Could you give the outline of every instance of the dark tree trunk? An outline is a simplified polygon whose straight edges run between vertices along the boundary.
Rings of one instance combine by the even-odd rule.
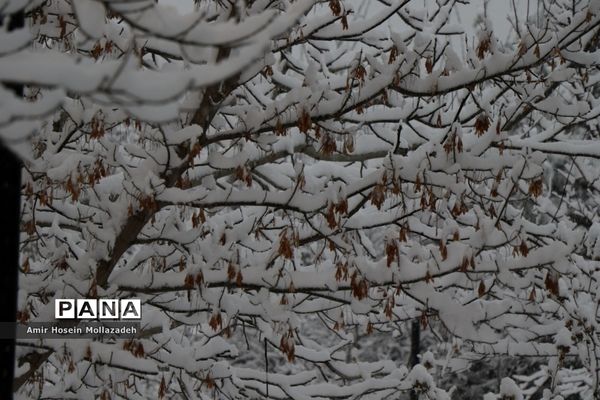
[[[16,322],[18,285],[20,201],[21,169],[21,161],[0,142],[0,256],[2,260],[0,264],[2,271],[0,277],[0,322]],[[13,399],[13,388],[15,353],[15,339],[2,339],[0,343],[0,399],[9,400]],[[22,11],[9,17],[8,30],[18,29],[24,26],[24,15]],[[11,88],[18,95],[23,95],[23,88],[19,85],[4,85]]]
[[[419,363],[419,359],[418,357],[420,350],[420,331],[421,329],[419,320],[413,320],[411,328],[411,343],[410,362],[410,366],[413,367]],[[418,396],[415,391],[411,391],[410,396],[411,400],[417,400]]]

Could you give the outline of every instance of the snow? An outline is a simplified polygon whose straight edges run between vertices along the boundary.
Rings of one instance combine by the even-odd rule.
[[[514,400],[523,400],[523,396],[522,392],[515,382],[515,381],[510,378],[506,377],[501,380],[500,387],[500,394]]]
[[[79,23],[79,28],[87,35],[97,40],[103,36],[104,32],[106,9],[102,3],[91,0],[76,0],[73,5],[77,19]]]
[[[498,19],[496,2],[470,27],[481,3],[382,1],[301,1],[205,2],[60,0],[28,4],[27,28],[0,34],[0,81],[25,87],[23,97],[8,86],[0,90],[0,137],[24,158],[21,239],[20,317],[40,322],[53,317],[53,299],[86,297],[141,298],[144,330],[133,342],[92,342],[83,339],[20,343],[18,356],[49,350],[39,371],[46,384],[24,383],[20,397],[143,398],[204,398],[380,399],[406,397],[411,390],[428,399],[473,398],[520,400],[531,397],[551,378],[552,388],[543,397],[592,399],[600,381],[596,341],[588,340],[598,328],[600,225],[598,217],[598,116],[596,52],[586,50],[600,19],[596,1],[582,2],[574,11],[566,0],[551,3],[549,11],[515,13],[517,33]],[[412,327],[418,327],[422,338],[416,366],[408,363]],[[26,373],[32,364],[25,363],[17,372]]]

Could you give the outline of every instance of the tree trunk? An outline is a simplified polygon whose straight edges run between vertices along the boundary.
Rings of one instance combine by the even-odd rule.
[[[419,320],[413,320],[411,328],[411,343],[410,362],[410,366],[413,367],[419,363],[419,359],[418,357],[420,350],[420,331],[421,329]],[[410,396],[411,400],[417,400],[419,395],[413,390]]]

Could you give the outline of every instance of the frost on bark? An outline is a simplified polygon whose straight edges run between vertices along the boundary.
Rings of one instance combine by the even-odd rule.
[[[553,400],[575,393],[587,400],[599,395],[598,281],[600,264],[598,84],[600,1],[543,0],[530,21],[515,12],[510,40],[499,39],[488,19],[480,22],[473,35],[456,22],[463,0],[409,1],[192,1],[184,14],[163,0],[2,0],[3,14],[25,8],[26,28],[0,32],[0,82],[24,86],[23,97],[1,87],[0,135],[23,159],[20,295],[17,317],[22,322],[52,320],[54,298],[142,298],[144,331],[134,341],[19,341],[15,390],[23,398],[354,399],[450,398],[462,389],[446,375],[468,373],[471,364],[498,360],[534,360],[525,375],[504,367],[488,399],[520,399],[537,393]],[[377,346],[403,342],[415,322],[424,340],[418,365],[411,365],[406,347],[397,354]]]

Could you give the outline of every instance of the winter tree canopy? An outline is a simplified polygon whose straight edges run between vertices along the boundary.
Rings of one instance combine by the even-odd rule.
[[[20,398],[101,399],[408,399],[456,399],[458,381],[444,377],[466,374],[474,363],[506,358],[531,365],[524,375],[501,369],[484,399],[591,399],[600,397],[600,179],[600,81],[599,64],[600,0],[539,0],[526,15],[513,11],[509,38],[499,37],[490,18],[479,18],[474,31],[456,18],[469,0],[196,0],[185,14],[165,0],[0,0],[0,12],[6,20],[25,6],[26,27],[0,33],[0,138],[23,158],[21,265],[18,320],[24,323],[53,319],[53,298],[142,298],[144,330],[133,340],[110,342],[83,340],[18,341],[15,391]],[[416,365],[386,349],[389,343],[406,340],[412,323],[430,338]],[[13,85],[23,85],[24,96],[16,96]]]

